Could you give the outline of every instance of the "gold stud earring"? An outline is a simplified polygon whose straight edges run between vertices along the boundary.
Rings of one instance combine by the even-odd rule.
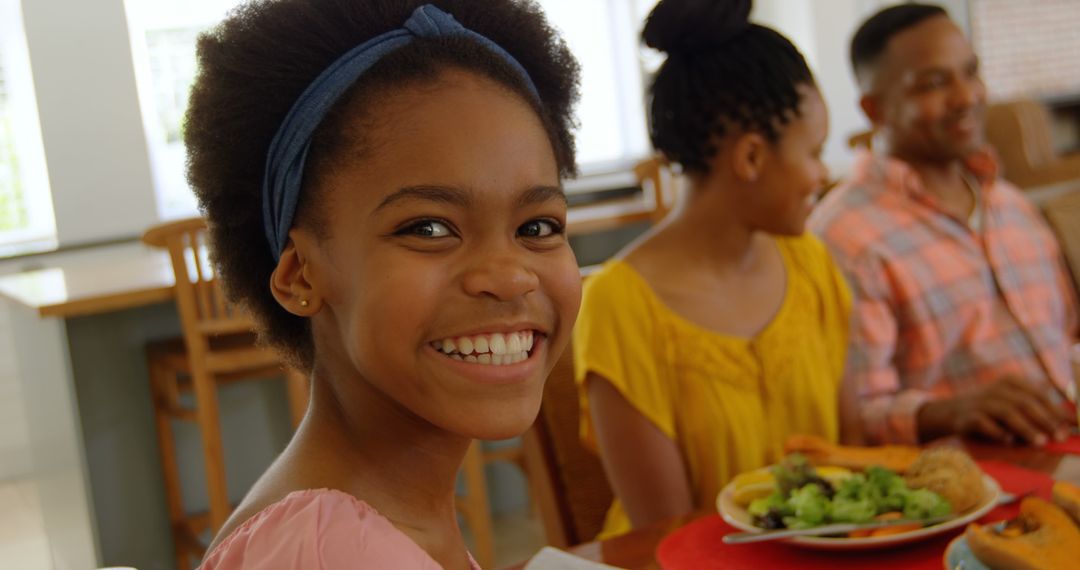
[[[305,299],[301,299],[299,302],[300,306],[305,308],[309,306],[309,301]]]

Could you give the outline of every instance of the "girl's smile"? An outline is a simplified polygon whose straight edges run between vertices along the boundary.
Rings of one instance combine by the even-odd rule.
[[[439,365],[454,373],[480,383],[499,384],[524,383],[536,377],[537,367],[542,367],[546,358],[546,335],[531,328],[509,333],[496,333],[459,336],[433,342],[428,345],[429,352]]]

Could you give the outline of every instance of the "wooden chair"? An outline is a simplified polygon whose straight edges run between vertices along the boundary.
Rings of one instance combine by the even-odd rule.
[[[636,223],[645,222],[655,223],[660,220],[670,211],[677,199],[679,177],[661,156],[654,156],[638,162],[634,168],[634,173],[642,192],[634,197],[605,200],[569,208],[567,220],[567,235],[576,236],[605,231]]]
[[[494,568],[494,537],[489,503],[486,487],[485,467],[488,462],[480,440],[474,440],[467,452],[461,470],[467,493],[456,498],[456,508],[471,532],[474,539],[473,555],[482,568]]]
[[[1048,200],[1043,205],[1043,211],[1057,237],[1073,279],[1073,283],[1080,296],[1080,183],[1077,189]]]
[[[1080,152],[1063,155],[1058,154],[1053,148],[1052,120],[1049,111],[1039,102],[1032,100],[1019,100],[994,103],[987,108],[986,121],[986,136],[989,143],[996,149],[1002,164],[1004,178],[1022,188],[1029,188],[1049,185],[1080,178]]]
[[[466,494],[457,496],[456,508],[468,526],[475,541],[475,548],[473,554],[482,568],[495,567],[495,543],[489,503],[486,490],[486,466],[495,463],[502,462],[510,464],[519,469],[525,477],[530,495],[534,495],[532,478],[526,463],[525,454],[520,439],[515,443],[508,443],[496,449],[483,449],[481,440],[474,440],[464,460],[461,471],[466,486]]]
[[[849,136],[848,141],[848,147],[853,150],[863,149],[866,150],[872,150],[873,146],[874,133],[871,129],[870,130],[857,132]]]
[[[540,412],[534,424],[524,435],[524,449],[536,502],[542,518],[548,543],[559,548],[565,548],[594,539],[602,528],[605,517],[614,497],[598,455],[585,448],[579,438],[579,406],[578,393],[573,377],[573,361],[572,348],[568,347],[547,380]]]
[[[650,214],[651,221],[655,223],[664,218],[674,205],[677,198],[678,177],[666,159],[661,155],[655,155],[637,163],[634,168],[634,174],[645,195],[651,197],[652,210]]]
[[[304,374],[284,369],[280,358],[273,350],[255,344],[252,319],[227,302],[206,256],[206,225],[202,219],[188,219],[153,227],[144,234],[143,241],[149,245],[166,249],[170,256],[175,276],[175,295],[182,328],[182,338],[152,343],[147,348],[148,365],[166,492],[178,567],[186,570],[206,552],[199,537],[207,530],[216,533],[232,511],[227,490],[217,394],[217,388],[221,383],[286,376],[292,422],[298,424],[307,407],[308,385]],[[209,513],[189,516],[183,505],[172,423],[175,419],[193,422],[200,432],[209,500]],[[185,407],[181,401],[181,393],[194,393],[194,408]]]

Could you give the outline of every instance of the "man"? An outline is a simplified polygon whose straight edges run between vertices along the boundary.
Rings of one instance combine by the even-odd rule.
[[[1016,190],[997,178],[996,163],[982,139],[986,89],[979,75],[978,60],[965,36],[940,7],[905,3],[879,12],[862,25],[852,40],[851,59],[861,92],[860,105],[874,126],[876,155],[866,152],[859,157],[851,180],[827,196],[810,223],[827,243],[850,280],[855,298],[845,420],[856,422],[869,442],[915,443],[950,434],[977,435],[1008,443],[1021,441],[1036,445],[1065,437],[1070,418],[1061,405],[1073,382],[1067,351],[1076,333],[1076,302],[1054,238],[1035,209]]]

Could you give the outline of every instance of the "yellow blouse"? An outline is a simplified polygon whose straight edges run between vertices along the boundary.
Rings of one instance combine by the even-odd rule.
[[[722,487],[738,473],[773,463],[781,457],[783,441],[791,434],[808,432],[836,442],[839,433],[838,402],[845,357],[851,299],[846,284],[820,241],[807,234],[796,238],[776,238],[787,272],[787,288],[780,309],[764,330],[751,339],[718,334],[688,321],[663,304],[646,282],[628,263],[612,260],[585,282],[582,308],[574,331],[574,363],[581,404],[581,436],[585,444],[596,451],[597,447],[584,381],[589,371],[607,379],[644,416],[678,444],[690,479],[695,507],[710,509]],[[629,520],[617,499],[609,511],[601,538],[631,530]]]

